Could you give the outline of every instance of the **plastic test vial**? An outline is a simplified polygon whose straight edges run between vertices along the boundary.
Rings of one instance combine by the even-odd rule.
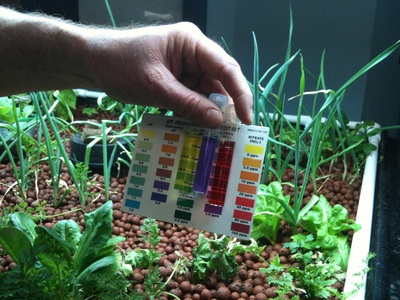
[[[217,151],[216,151],[219,144],[219,138],[218,129],[213,129],[208,131],[208,134],[204,135],[202,139],[198,161],[195,175],[193,185],[193,191],[200,194],[206,194],[208,189],[210,176],[214,160],[216,156]],[[218,106],[222,113],[224,113],[225,108],[227,100],[225,95],[214,93],[209,96],[210,101],[211,100]]]
[[[223,129],[220,133],[220,142],[218,146],[216,158],[214,161],[207,194],[208,203],[212,205],[220,206],[224,205],[227,189],[232,161],[234,149],[236,141],[238,126],[239,122],[235,112],[234,105],[232,104],[225,109],[224,116]]]

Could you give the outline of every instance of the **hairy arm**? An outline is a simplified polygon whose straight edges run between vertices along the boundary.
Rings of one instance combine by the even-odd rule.
[[[42,90],[77,88],[100,89],[110,96],[122,102],[167,108],[201,125],[212,127],[218,126],[222,120],[221,112],[207,97],[211,92],[224,93],[233,99],[238,117],[246,124],[251,124],[252,97],[250,90],[237,62],[215,43],[203,35],[197,27],[189,23],[180,23],[172,25],[117,30],[96,28],[74,24],[61,20],[40,15],[22,14],[0,7],[0,95],[5,95]]]

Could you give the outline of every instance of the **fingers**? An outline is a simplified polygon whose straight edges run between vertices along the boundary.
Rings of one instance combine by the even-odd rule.
[[[210,40],[207,44],[199,43],[197,51],[198,55],[198,62],[201,68],[214,79],[220,81],[222,85],[234,102],[237,115],[242,122],[246,124],[252,124],[252,94],[245,78],[241,71],[239,64],[231,57],[219,46]]]
[[[192,24],[188,23],[179,23],[175,28],[175,41],[179,41],[182,48],[181,52],[185,62],[184,65],[185,71],[191,74],[197,73],[201,73],[203,82],[199,82],[200,90],[207,95],[213,92],[223,93],[232,98],[234,102],[237,115],[244,124],[252,124],[252,94],[245,78],[241,71],[239,64],[230,56],[217,44],[207,37],[196,27]],[[191,87],[190,85],[180,79],[186,86]],[[208,80],[208,87],[203,83]],[[211,86],[218,90],[210,90]]]
[[[220,126],[223,119],[223,115],[216,105],[205,96],[205,95],[187,87],[174,78],[171,78],[169,83],[164,84],[162,88],[168,88],[164,92],[165,105],[179,115],[200,125],[209,128],[215,128]],[[221,93],[221,90],[215,89],[213,90]],[[217,86],[221,87],[218,83]]]

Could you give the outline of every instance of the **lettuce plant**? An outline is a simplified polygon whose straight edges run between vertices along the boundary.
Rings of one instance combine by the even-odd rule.
[[[286,244],[294,253],[301,249],[316,251],[321,252],[325,258],[329,258],[330,263],[336,263],[344,272],[347,268],[350,252],[350,247],[348,241],[348,236],[343,233],[352,230],[357,231],[362,227],[353,220],[348,218],[348,212],[342,205],[335,205],[333,208],[324,196],[320,196],[318,202],[302,217],[301,226],[307,232],[297,233],[291,237],[293,242]]]

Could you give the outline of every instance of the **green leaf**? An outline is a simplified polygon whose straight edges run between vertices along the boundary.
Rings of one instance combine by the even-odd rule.
[[[71,108],[74,109],[76,108],[76,100],[77,96],[75,92],[72,90],[66,89],[68,90],[58,90],[54,92],[54,97],[56,97],[59,101],[55,109],[56,114],[65,120],[72,119],[72,115]]]
[[[28,268],[32,266],[34,262],[34,257],[32,245],[27,235],[21,230],[17,228],[11,227],[5,228],[0,228],[0,243],[3,248],[16,264],[23,265],[27,265]]]
[[[103,258],[94,262],[84,269],[79,275],[76,280],[77,284],[85,285],[90,283],[90,281],[94,280],[99,273],[106,274],[110,277],[114,275],[118,270],[119,266],[117,262],[118,261],[116,255],[111,255]]]
[[[81,233],[79,225],[74,221],[72,220],[61,220],[54,225],[52,229],[55,232],[65,241],[69,243],[74,249],[76,248],[78,244],[82,234]]]
[[[287,208],[289,201],[289,197],[283,195],[283,190],[280,182],[271,182],[268,186],[261,184],[257,196],[255,211],[255,215],[253,219],[253,227],[251,237],[257,240],[263,237],[270,241],[271,243],[275,243],[280,224],[282,218],[290,218],[286,212],[290,208]]]
[[[12,113],[12,101],[10,98],[6,97],[0,97],[0,120],[11,124],[12,123],[16,120],[15,119]]]
[[[85,223],[86,227],[84,232],[82,235],[74,257],[79,269],[79,273],[85,269],[98,259],[97,255],[107,243],[111,235],[112,231],[111,224],[112,212],[111,210],[112,202],[108,201],[92,213],[85,214]]]
[[[10,223],[15,227],[19,229],[25,233],[31,243],[32,244],[37,235],[35,229],[37,225],[36,224],[30,217],[29,215],[23,212],[16,212],[11,214],[10,215]]]
[[[340,266],[340,268],[344,271],[348,270],[347,269],[350,253],[350,246],[348,245],[347,236],[342,236],[337,238],[337,246],[336,250],[331,252],[332,256],[331,255],[330,261],[331,263],[335,263]]]
[[[35,110],[33,105],[25,105],[22,110],[22,111],[20,115],[21,118],[27,118],[33,114],[34,110]]]

